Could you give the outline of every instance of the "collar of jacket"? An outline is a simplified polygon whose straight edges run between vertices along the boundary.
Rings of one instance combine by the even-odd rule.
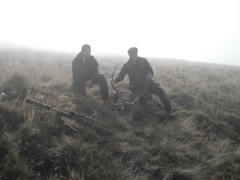
[[[83,63],[86,63],[87,59],[87,58],[84,57],[82,53],[81,52],[81,57],[83,61]]]

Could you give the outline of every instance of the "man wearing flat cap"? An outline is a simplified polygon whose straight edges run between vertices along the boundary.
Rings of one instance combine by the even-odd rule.
[[[132,93],[142,92],[147,89],[150,93],[157,95],[163,104],[167,115],[171,115],[172,112],[171,103],[166,95],[164,89],[160,87],[160,84],[153,81],[152,78],[154,74],[153,70],[147,59],[138,56],[138,49],[135,47],[130,47],[132,48],[128,49],[129,60],[125,63],[124,64],[120,72],[116,78],[112,80],[111,81],[112,84],[116,84],[124,79],[125,75],[128,75],[129,79],[129,89],[134,92]],[[141,103],[141,99],[140,97],[140,101]]]
[[[138,49],[136,47],[132,47],[128,49],[128,53],[134,52],[138,52]]]

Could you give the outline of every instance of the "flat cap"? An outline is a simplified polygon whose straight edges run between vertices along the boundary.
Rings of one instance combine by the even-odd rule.
[[[128,53],[134,52],[138,52],[138,49],[136,47],[132,47],[128,49]]]

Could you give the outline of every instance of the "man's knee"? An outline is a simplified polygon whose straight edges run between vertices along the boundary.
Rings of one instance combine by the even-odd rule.
[[[93,81],[94,84],[101,84],[106,82],[106,78],[105,77],[103,74],[98,74],[97,76]]]
[[[158,96],[165,96],[166,95],[164,89],[160,87],[160,85],[156,83],[155,83],[151,85],[150,90],[152,93]]]
[[[105,76],[102,74],[97,75],[99,76],[99,79],[102,83],[104,81],[105,83],[106,79]]]
[[[163,88],[159,87],[158,88],[158,93],[163,96],[166,96],[165,90]]]

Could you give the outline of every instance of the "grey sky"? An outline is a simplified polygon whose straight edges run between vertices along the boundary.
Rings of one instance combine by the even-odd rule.
[[[92,47],[93,53],[99,52],[106,53],[126,54],[127,49],[132,46],[138,46],[140,56],[151,56],[163,58],[172,58],[199,61],[228,64],[240,65],[240,0],[123,0],[119,1],[115,0],[90,0],[86,1],[78,0],[53,0],[49,1],[45,0],[38,1],[26,0],[16,1],[18,0],[0,0],[0,20],[1,24],[0,33],[0,42],[7,42],[28,47],[54,50],[79,52],[82,44],[89,43]]]

